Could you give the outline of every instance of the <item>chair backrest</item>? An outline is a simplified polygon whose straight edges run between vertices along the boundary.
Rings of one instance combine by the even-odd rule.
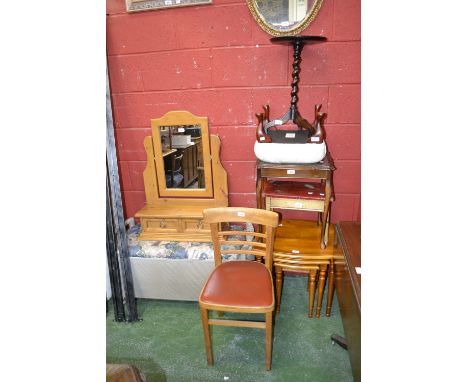
[[[264,258],[264,264],[271,272],[272,266],[272,258],[274,237],[279,218],[276,212],[259,209],[238,207],[221,207],[205,209],[203,212],[205,222],[210,224],[214,253],[215,267],[222,263],[222,255],[231,253],[252,255]],[[257,232],[250,232],[225,229],[221,229],[223,223],[233,223],[231,222],[250,223],[265,227],[262,229],[257,229]],[[231,247],[237,245],[250,246],[251,249],[220,249],[224,245],[230,245]],[[240,235],[246,236],[246,241],[227,240],[229,236],[238,236]],[[253,241],[247,240],[247,236],[253,236]]]

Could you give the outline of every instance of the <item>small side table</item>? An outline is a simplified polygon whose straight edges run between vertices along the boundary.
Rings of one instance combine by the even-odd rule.
[[[326,234],[330,207],[330,201],[333,195],[332,172],[336,169],[328,151],[325,157],[322,161],[317,163],[297,164],[285,164],[269,163],[257,160],[257,175],[256,184],[257,208],[266,209],[265,199],[263,196],[264,191],[267,184],[268,178],[277,178],[281,180],[286,180],[290,181],[296,179],[318,179],[325,184],[325,195],[324,208],[322,217],[321,234],[321,249],[326,248],[328,242],[328,238]]]

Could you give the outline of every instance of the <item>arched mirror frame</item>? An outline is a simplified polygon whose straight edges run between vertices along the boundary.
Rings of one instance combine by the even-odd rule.
[[[248,7],[254,18],[263,30],[271,35],[279,37],[280,36],[294,35],[298,34],[308,27],[315,18],[322,4],[323,0],[315,0],[311,10],[302,21],[290,28],[286,29],[275,29],[265,20],[257,6],[256,0],[247,0]]]
[[[210,146],[208,126],[208,121],[207,117],[198,117],[186,111],[172,111],[167,113],[161,118],[151,120],[153,143],[155,150],[155,159],[158,182],[158,189],[160,197],[202,197],[209,198],[213,197],[212,173],[211,169]],[[173,188],[167,188],[165,182],[164,166],[162,152],[160,130],[160,126],[183,126],[185,125],[198,125],[201,129],[201,135],[202,141],[205,184],[204,188],[193,189]]]

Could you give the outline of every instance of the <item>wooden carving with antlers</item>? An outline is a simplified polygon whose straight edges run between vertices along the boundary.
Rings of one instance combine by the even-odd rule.
[[[256,113],[257,121],[256,138],[259,143],[322,143],[325,138],[325,132],[323,126],[327,114],[320,112],[322,105],[318,103],[315,107],[314,120],[311,125],[306,119],[302,118],[298,112],[296,112],[296,119],[292,121],[299,127],[299,130],[281,130],[277,129],[277,126],[283,125],[283,119],[270,121],[269,116],[269,105],[263,105],[264,113]]]

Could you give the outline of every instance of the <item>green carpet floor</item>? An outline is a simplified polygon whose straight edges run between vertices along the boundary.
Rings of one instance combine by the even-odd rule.
[[[306,277],[285,276],[284,280],[283,295],[280,314],[275,318],[272,366],[272,371],[265,371],[264,330],[249,328],[213,327],[212,332],[214,359],[214,367],[207,367],[199,310],[197,302],[189,302],[139,299],[137,304],[139,315],[142,321],[134,323],[115,323],[111,305],[107,317],[107,363],[130,363],[138,367],[146,376],[148,382],[167,381],[198,381],[202,382],[219,381],[240,382],[255,381],[282,381],[345,382],[353,380],[347,351],[336,345],[331,344],[330,335],[334,333],[344,335],[336,294],[333,303],[332,315],[328,318],[324,317],[324,307],[320,319],[307,317],[307,302]]]

